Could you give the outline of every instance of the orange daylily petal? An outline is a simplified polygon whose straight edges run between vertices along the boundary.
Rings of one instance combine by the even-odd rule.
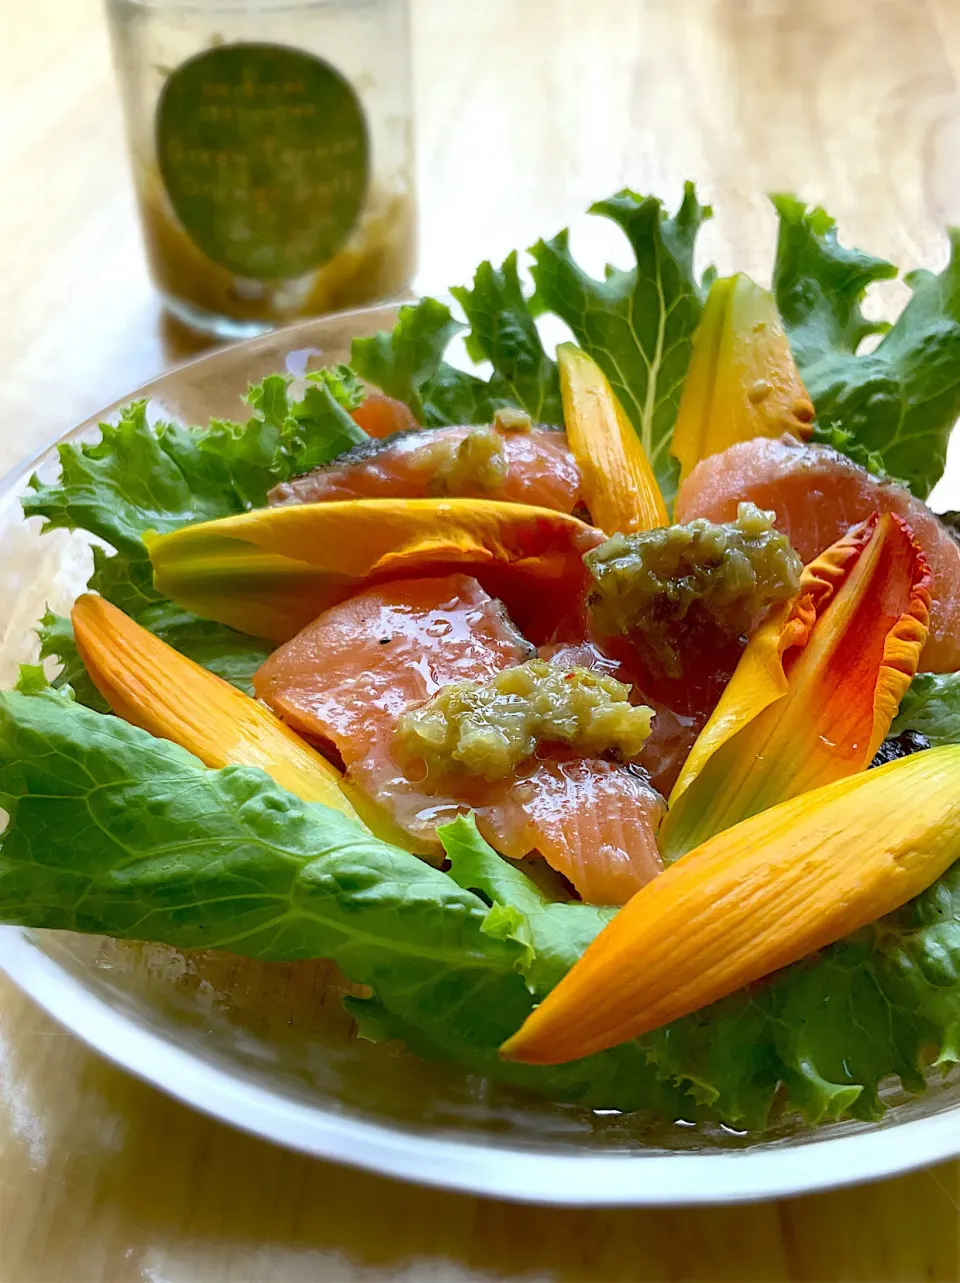
[[[810,435],[815,410],[802,382],[773,296],[742,273],[713,282],[695,338],[670,449],[681,465],[681,483],[701,460],[739,442],[761,436],[777,438],[787,433],[804,438]]]
[[[117,715],[159,737],[177,743],[214,769],[233,764],[259,767],[285,788],[306,801],[322,803],[356,819],[356,813],[341,790],[339,772],[276,717],[273,711],[173,649],[100,596],[84,593],[73,606],[72,619],[78,651],[94,684]]]
[[[674,860],[714,834],[782,800],[864,769],[872,760],[889,727],[918,663],[928,629],[931,580],[924,558],[904,521],[886,513],[855,527],[804,570],[797,598],[761,625],[749,643],[730,682],[688,758],[670,798],[670,809],[660,834],[665,859]]]
[[[714,837],[641,889],[589,946],[581,958],[502,1049],[504,1057],[529,1063],[556,1064],[591,1055],[689,1014],[840,939],[901,906],[936,880],[960,855],[960,744],[918,753],[870,772],[838,781],[767,810]]]
[[[322,612],[372,583],[417,575],[441,576],[458,570],[475,575],[491,594],[503,599],[519,626],[549,626],[550,619],[569,610],[571,594],[585,581],[582,553],[602,540],[598,532],[568,514],[521,504],[481,499],[365,499],[273,507],[182,528],[170,534],[146,537],[158,590],[182,606],[251,634],[279,641],[288,640]]]
[[[639,532],[670,524],[667,509],[643,445],[599,366],[585,353],[572,343],[559,345],[557,352],[565,424],[569,446],[581,472],[583,496],[594,524],[609,534]]]

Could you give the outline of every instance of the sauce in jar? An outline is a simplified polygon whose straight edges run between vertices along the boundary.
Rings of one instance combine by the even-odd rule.
[[[303,317],[397,296],[410,281],[416,261],[406,0],[205,0],[109,0],[116,58],[123,95],[146,248],[153,278],[171,312],[192,327],[228,338],[254,333]]]

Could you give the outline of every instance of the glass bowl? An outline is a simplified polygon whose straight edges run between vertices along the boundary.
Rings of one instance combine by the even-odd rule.
[[[54,1017],[104,1055],[170,1094],[230,1124],[295,1149],[402,1178],[487,1195],[571,1205],[714,1203],[789,1195],[892,1174],[960,1154],[960,1076],[935,1080],[919,1099],[888,1091],[890,1109],[882,1124],[843,1123],[811,1129],[789,1119],[772,1134],[753,1136],[554,1104],[356,1037],[340,998],[351,986],[329,963],[262,964],[220,953],[184,953],[151,944],[125,944],[102,938],[0,927],[0,967]],[[202,423],[212,416],[238,417],[247,382],[284,367],[301,374],[310,355],[325,363],[348,359],[351,338],[392,326],[395,312],[388,306],[312,321],[201,357],[153,381],[66,435],[69,440],[95,437],[98,423],[134,396],[147,396],[158,415]],[[53,444],[7,477],[0,490],[0,619],[0,683],[11,685],[18,663],[37,654],[32,627],[46,605],[63,612],[84,585],[90,568],[89,541],[82,535],[59,532],[39,537],[39,519],[24,521],[18,500],[32,471],[56,474]]]

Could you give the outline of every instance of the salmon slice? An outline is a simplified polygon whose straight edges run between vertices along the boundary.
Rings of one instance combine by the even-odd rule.
[[[500,602],[488,595],[472,577],[454,574],[446,577],[402,580],[377,586],[330,609],[272,654],[253,677],[254,692],[294,729],[315,740],[331,745],[348,768],[363,760],[393,730],[401,713],[429,698],[442,686],[461,679],[486,680],[506,667],[522,663],[536,652],[512,624]]]
[[[255,693],[289,724],[344,765],[348,780],[383,809],[407,837],[410,848],[428,856],[441,853],[435,828],[467,809],[476,809],[483,833],[502,853],[516,859],[536,850],[585,897],[601,903],[622,903],[661,868],[654,837],[664,804],[641,770],[559,752],[544,754],[525,763],[513,778],[493,784],[467,776],[438,785],[405,773],[392,753],[392,735],[400,716],[450,682],[467,679],[483,681],[535,654],[502,609],[470,576],[454,575],[441,578],[400,581],[373,588],[328,611],[273,654],[254,677]]]
[[[352,411],[351,416],[358,425],[372,438],[381,439],[402,431],[419,430],[419,424],[408,407],[402,402],[378,392],[369,392],[359,407]]]
[[[520,858],[536,848],[550,866],[569,880],[586,903],[620,906],[663,869],[655,834],[666,808],[662,798],[651,787],[643,770],[592,759],[555,757],[539,760],[530,776],[511,785],[507,796],[476,810],[478,826],[484,837],[507,857]]]
[[[960,546],[932,511],[904,488],[893,483],[880,481],[843,455],[824,445],[805,445],[788,436],[778,440],[758,438],[735,445],[698,463],[680,489],[676,501],[675,520],[682,523],[701,516],[718,523],[735,519],[739,502],[748,501],[776,513],[776,526],[786,534],[806,564],[843,535],[849,527],[876,512],[891,512],[906,520],[927,558],[933,579],[930,633],[919,664],[923,671],[948,672],[960,669]]]
[[[456,574],[444,577],[397,581],[370,589],[329,610],[272,654],[253,678],[255,693],[292,727],[346,768],[349,779],[406,833],[411,848],[421,854],[439,854],[436,825],[453,820],[464,808],[459,800],[429,795],[417,780],[409,780],[391,753],[392,734],[401,714],[426,700],[444,685],[460,679],[487,680],[503,668],[522,663],[536,652],[511,623],[500,603],[485,592],[474,578]]]
[[[435,429],[410,431],[355,447],[331,463],[275,487],[268,498],[271,504],[309,503],[360,498],[420,498],[436,496],[438,469],[443,461],[476,428],[459,426]],[[526,432],[490,428],[485,430],[495,433],[505,455],[506,473],[501,483],[484,488],[467,483],[454,485],[450,492],[462,497],[481,497],[528,504],[571,513],[580,505],[580,474],[562,431],[538,427]]]

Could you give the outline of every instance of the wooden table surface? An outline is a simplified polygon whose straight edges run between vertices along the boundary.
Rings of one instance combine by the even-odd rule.
[[[694,177],[717,208],[704,245],[722,271],[738,266],[764,276],[775,229],[763,192],[787,187],[829,206],[846,237],[907,267],[944,261],[943,225],[960,219],[960,4],[955,0],[486,0],[471,4],[413,0],[422,232],[420,289],[440,289],[465,279],[481,256],[498,256],[576,218],[589,202],[625,184],[675,199],[683,178]],[[954,1280],[960,1277],[960,1172],[954,1163],[869,1187],[751,1207],[696,1211],[556,1212],[431,1193],[286,1154],[196,1115],[101,1061],[2,981],[0,985],[0,1283],[129,1283],[185,1283],[396,1278],[419,1280],[477,1279]],[[100,0],[0,0],[0,355],[0,469],[195,348],[195,343],[164,320],[146,276],[127,171]],[[896,306],[896,287],[878,305]]]

